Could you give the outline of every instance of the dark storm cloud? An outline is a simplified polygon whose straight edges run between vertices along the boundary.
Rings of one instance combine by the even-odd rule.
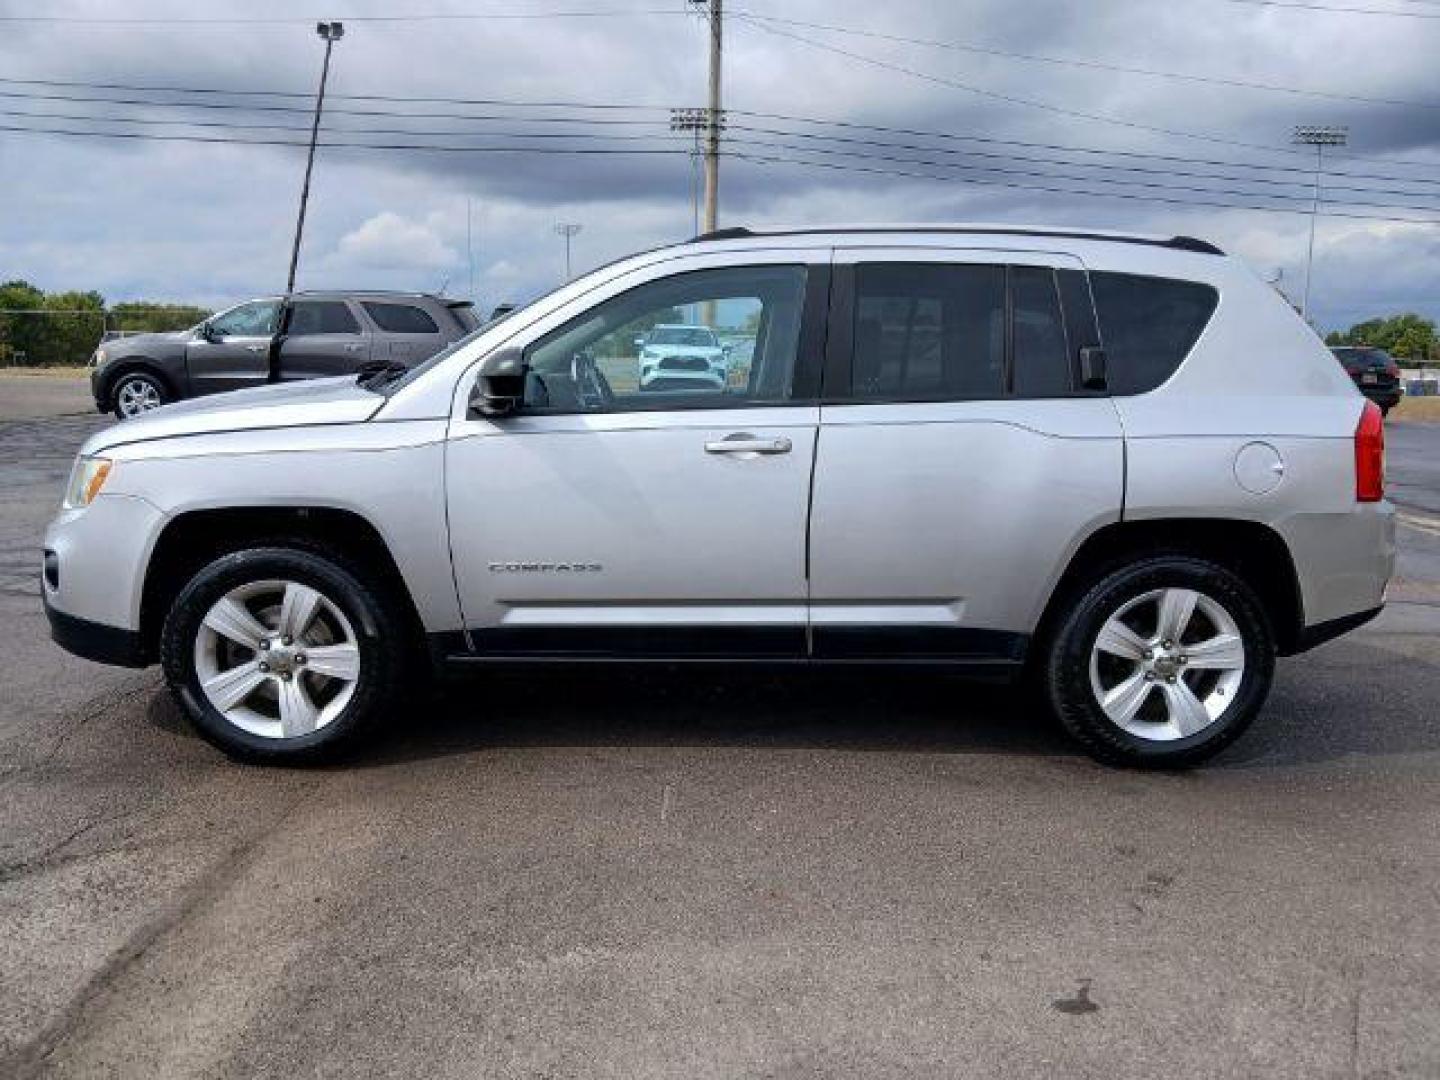
[[[1306,217],[1033,191],[1023,185],[1165,195],[1162,190],[1114,186],[1127,175],[1082,167],[1105,159],[1035,147],[966,143],[845,129],[847,138],[913,143],[923,150],[807,140],[798,133],[842,130],[748,114],[779,114],[998,139],[1293,167],[1291,187],[1151,176],[1151,182],[1242,190],[1212,200],[1305,209],[1307,156],[1289,153],[1294,123],[1348,123],[1352,144],[1334,169],[1404,177],[1384,186],[1416,194],[1390,201],[1440,206],[1428,169],[1365,159],[1382,155],[1440,163],[1440,109],[1319,99],[1010,58],[748,19],[747,12],[1016,52],[1420,102],[1434,100],[1432,65],[1440,20],[1331,15],[1204,0],[898,2],[888,5],[797,0],[731,0],[724,76],[736,155],[810,160],[813,164],[727,160],[721,185],[724,218],[764,222],[959,218],[1057,222],[1210,235],[1288,285],[1301,280]],[[470,206],[477,292],[526,296],[552,283],[560,268],[554,221],[583,222],[575,253],[583,265],[689,233],[692,168],[687,157],[321,150],[302,275],[313,285],[340,281],[468,288],[465,213]],[[0,222],[0,271],[58,286],[207,299],[272,288],[282,267],[303,155],[296,149],[0,135],[0,153],[10,194]],[[462,144],[472,139],[407,133],[473,128],[469,114],[514,116],[489,130],[558,130],[535,117],[656,118],[658,126],[586,125],[565,130],[667,139],[665,108],[704,101],[704,27],[691,16],[365,23],[357,15],[466,10],[452,0],[411,0],[406,4],[328,4],[324,16],[351,19],[332,70],[333,107],[455,113],[455,119],[331,115],[329,139]],[[311,92],[320,50],[308,26],[106,27],[11,25],[0,42],[5,77]],[[1329,218],[1320,226],[1315,301],[1322,321],[1404,303],[1440,314],[1440,270],[1431,256],[1438,227]],[[301,4],[185,5],[139,0],[123,5],[74,0],[45,6],[46,15],[295,17]],[[357,94],[659,106],[649,113],[347,100]],[[304,112],[209,110],[203,120],[299,126],[299,132],[210,130],[222,135],[303,140]],[[108,111],[101,104],[13,99],[1,107],[52,113]],[[1151,163],[1151,167],[1247,175],[1243,169]],[[943,153],[944,148],[1016,155],[1032,162]],[[591,138],[584,145],[619,149],[649,144]],[[128,114],[164,120],[174,111],[127,109]],[[305,107],[305,98],[258,102]],[[887,171],[942,175],[928,181]]]

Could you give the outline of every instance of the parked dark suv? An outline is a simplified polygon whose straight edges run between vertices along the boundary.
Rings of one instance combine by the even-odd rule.
[[[343,375],[371,366],[415,365],[480,325],[470,303],[423,293],[361,292],[309,292],[247,301],[213,316],[194,328],[177,332],[140,335],[103,341],[95,353],[91,387],[98,409],[126,419],[179,399],[272,382]]]
[[[1365,346],[1341,346],[1330,348],[1364,396],[1376,403],[1385,415],[1399,402],[1401,396],[1399,367],[1392,357],[1382,349]]]

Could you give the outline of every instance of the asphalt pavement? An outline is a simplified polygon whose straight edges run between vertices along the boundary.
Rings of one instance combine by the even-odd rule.
[[[1251,733],[1204,770],[1160,775],[1107,770],[1076,754],[1020,694],[917,673],[804,676],[682,674],[495,677],[410,706],[382,745],[359,764],[324,770],[263,770],[232,765],[188,731],[153,672],[114,671],[70,657],[48,642],[36,590],[39,537],[79,441],[103,421],[95,416],[0,423],[0,872],[0,1076],[413,1077],[1304,1077],[1440,1076],[1440,426],[1390,425],[1392,490],[1405,506],[1400,577],[1380,621],[1305,656],[1280,661],[1274,696]]]

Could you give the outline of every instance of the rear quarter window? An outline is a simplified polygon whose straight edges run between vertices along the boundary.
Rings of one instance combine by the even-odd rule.
[[[1111,272],[1092,272],[1090,277],[1103,344],[1106,351],[1109,391],[1116,395],[1138,394],[1154,389],[1171,376],[1192,349],[1218,305],[1218,293],[1212,286],[1183,280]]]
[[[393,333],[426,334],[439,334],[439,328],[429,313],[416,305],[367,301],[362,303],[366,312],[380,330]]]

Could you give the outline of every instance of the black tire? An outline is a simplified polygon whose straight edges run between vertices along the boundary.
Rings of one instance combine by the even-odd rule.
[[[312,550],[267,545],[221,556],[197,572],[175,600],[162,627],[160,658],[170,689],[200,736],[234,759],[257,764],[314,764],[335,760],[355,750],[378,726],[398,697],[414,653],[409,620],[386,591],[370,587],[357,567]],[[248,584],[275,580],[296,582],[317,590],[349,620],[358,646],[359,670],[350,699],[330,721],[306,735],[278,738],[255,734],[229,721],[203,691],[196,665],[196,643],[207,613],[227,592]]]
[[[139,369],[123,372],[117,377],[109,395],[111,410],[118,419],[124,420],[143,413],[127,413],[122,405],[123,393],[128,386],[132,385],[153,395],[159,405],[169,404],[174,398],[164,381],[152,373]]]
[[[1274,633],[1264,606],[1246,582],[1225,567],[1202,559],[1180,555],[1156,555],[1107,570],[1087,589],[1075,595],[1062,615],[1044,653],[1042,687],[1050,707],[1062,726],[1093,758],[1108,764],[1148,768],[1187,768],[1210,758],[1235,741],[1248,727],[1266,700],[1273,677],[1275,654]],[[1189,736],[1166,741],[1139,737],[1112,720],[1101,706],[1091,682],[1091,652],[1104,624],[1126,604],[1160,588],[1192,589],[1219,605],[1233,619],[1244,649],[1244,671],[1223,710],[1209,725]]]

